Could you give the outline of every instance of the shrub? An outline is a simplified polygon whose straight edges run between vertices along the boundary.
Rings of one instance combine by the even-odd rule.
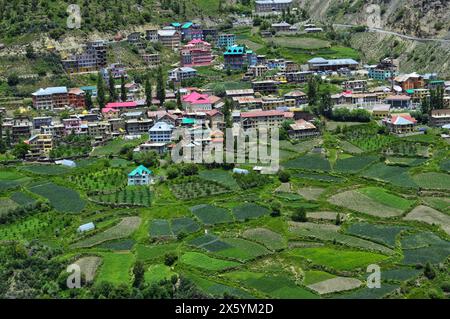
[[[172,266],[178,259],[178,257],[175,253],[171,252],[170,252],[166,254],[165,255],[164,264],[168,266]]]
[[[305,222],[307,221],[306,212],[304,208],[305,207],[300,207],[292,214],[291,219],[296,222]]]
[[[278,176],[279,180],[283,183],[285,183],[289,182],[290,178],[290,173],[286,171],[282,170],[280,170],[278,174]]]

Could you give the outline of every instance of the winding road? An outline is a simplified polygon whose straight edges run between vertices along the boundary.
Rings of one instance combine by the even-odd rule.
[[[406,35],[392,31],[381,29],[379,28],[367,27],[368,32],[376,32],[386,34],[393,35],[406,39],[421,42],[435,42],[446,43],[450,43],[450,39],[428,38],[421,38],[413,36]],[[333,24],[333,27],[350,28],[359,26],[360,25],[342,24]]]

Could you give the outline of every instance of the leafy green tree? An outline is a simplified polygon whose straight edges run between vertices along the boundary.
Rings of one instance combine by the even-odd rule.
[[[20,159],[24,159],[26,155],[30,149],[30,146],[22,141],[21,143],[16,144],[12,152],[12,153],[15,157]]]
[[[177,95],[177,108],[181,110],[182,108],[181,94],[179,89],[178,88]]]
[[[100,109],[103,109],[105,106],[105,101],[106,103],[105,96],[105,91],[103,78],[100,72],[98,73],[97,84],[97,101]]]
[[[127,101],[127,94],[125,86],[125,78],[123,74],[121,77],[121,101],[123,102]]]
[[[289,172],[284,170],[280,170],[278,173],[278,177],[279,179],[282,183],[286,183],[289,182],[291,176]]]
[[[91,110],[93,107],[92,95],[91,94],[89,90],[87,93],[86,91],[85,100],[85,105],[87,110]]]
[[[133,273],[134,277],[133,282],[133,286],[137,288],[141,287],[144,282],[144,278],[145,270],[144,263],[141,261],[137,261],[134,266],[133,269]]]
[[[109,77],[108,81],[109,87],[109,100],[110,102],[114,102],[117,101],[117,93],[115,87],[115,80],[113,76],[111,71],[108,72]]]
[[[150,78],[148,75],[146,78],[144,87],[145,91],[146,103],[147,107],[150,107],[152,104],[152,87],[151,83]]]
[[[175,253],[171,252],[167,253],[166,253],[164,257],[164,264],[168,266],[172,266],[178,259],[178,257]]]
[[[294,212],[291,217],[292,220],[296,222],[306,222],[307,220],[306,212],[304,207],[298,207]]]
[[[157,73],[157,90],[156,94],[157,98],[159,101],[161,106],[163,106],[165,101],[166,95],[165,89],[165,85],[162,67],[159,67]]]
[[[308,81],[307,89],[308,103],[311,106],[313,106],[317,104],[317,98],[318,84],[316,79],[313,75]]]

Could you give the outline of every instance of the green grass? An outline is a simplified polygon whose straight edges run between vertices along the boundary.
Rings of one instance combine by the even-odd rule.
[[[431,189],[439,189],[450,190],[450,176],[449,174],[430,172],[429,173],[425,173],[419,174],[413,176],[414,181],[422,188]]]
[[[23,171],[30,172],[34,174],[43,175],[60,175],[65,174],[71,172],[72,169],[68,167],[60,165],[29,165],[21,168]]]
[[[400,232],[408,228],[403,226],[385,225],[377,225],[365,223],[354,223],[347,228],[346,232],[351,235],[354,235],[371,240],[385,244],[391,247],[395,246],[397,236],[401,233]]]
[[[317,49],[328,48],[331,46],[330,42],[321,39],[309,37],[299,37],[287,36],[278,37],[270,38],[270,41],[272,41],[279,46],[288,48],[299,49],[309,49],[313,50]]]
[[[218,182],[230,188],[231,189],[235,190],[239,189],[239,187],[236,181],[232,176],[231,172],[218,169],[213,169],[211,170],[203,170],[199,172],[199,176],[204,179],[206,180],[210,180]]]
[[[131,250],[135,244],[135,241],[132,239],[126,239],[122,240],[116,240],[105,242],[97,246],[99,248],[109,249],[115,251],[120,251]]]
[[[140,217],[126,217],[121,220],[118,224],[104,231],[82,240],[72,245],[72,247],[77,248],[82,248],[91,247],[103,243],[107,241],[125,238],[131,235],[140,225],[141,221]]]
[[[197,232],[200,228],[200,226],[197,222],[190,218],[186,217],[181,217],[183,218],[178,218],[171,220],[171,229],[174,234],[177,235],[181,233],[188,234]]]
[[[232,222],[233,218],[227,209],[214,206],[210,205],[198,205],[191,208],[192,213],[204,224],[209,225]]]
[[[294,169],[316,170],[321,171],[329,171],[331,167],[327,159],[320,155],[314,154],[308,154],[289,161],[283,164],[284,167]]]
[[[399,288],[399,285],[387,284],[383,283],[380,288],[375,289],[371,289],[366,287],[353,292],[352,292],[345,294],[339,296],[339,298],[346,299],[379,299],[393,292]]]
[[[121,149],[125,146],[129,145],[134,147],[139,145],[147,140],[148,140],[148,135],[144,134],[140,139],[130,140],[126,140],[122,138],[113,139],[103,146],[97,147],[92,151],[91,155],[99,157],[103,156],[114,155],[118,155]]]
[[[259,244],[246,240],[238,238],[224,238],[222,241],[231,246],[231,247],[220,250],[214,253],[219,256],[233,259],[244,262],[271,253],[265,247]]]
[[[440,211],[450,213],[450,200],[449,198],[441,197],[425,197],[423,198],[422,198],[425,202],[428,205]]]
[[[20,206],[14,201],[8,198],[0,198],[0,215],[6,215],[11,211]]]
[[[356,156],[343,159],[338,159],[335,164],[334,166],[334,170],[344,173],[354,173],[359,171],[363,169],[378,159],[379,158],[377,156],[365,155],[362,156]]]
[[[273,251],[282,249],[286,247],[287,245],[286,241],[283,236],[277,233],[265,228],[256,228],[252,229],[249,229],[244,232],[243,235],[244,238],[257,242],[263,245],[269,249]]]
[[[32,204],[36,202],[36,199],[32,197],[26,193],[22,192],[13,192],[15,193],[11,194],[10,198],[19,205],[22,206],[27,206]]]
[[[330,279],[335,278],[336,276],[326,272],[317,270],[307,270],[309,271],[305,271],[304,275],[305,275],[304,279],[303,284],[307,286],[313,284]]]
[[[426,158],[410,157],[397,157],[391,156],[386,159],[386,164],[395,165],[399,165],[408,166],[412,167],[419,166],[425,162],[426,162]]]
[[[144,275],[145,281],[146,283],[150,284],[154,283],[158,283],[164,280],[170,280],[170,279],[173,275],[177,275],[171,270],[171,268],[163,264],[155,264],[149,266]]]
[[[290,251],[289,254],[311,260],[312,263],[336,269],[337,270],[349,270],[366,267],[367,265],[381,262],[387,258],[386,256],[376,253],[356,251],[331,248],[332,247],[321,247],[317,248],[296,248]]]
[[[414,200],[408,200],[396,195],[386,192],[384,189],[376,187],[367,187],[365,188],[358,189],[359,192],[378,202],[382,203],[388,206],[404,211],[409,209],[414,204]]]
[[[311,299],[318,298],[317,296],[308,290],[299,286],[291,279],[287,276],[246,271],[236,271],[225,274],[226,278],[236,281],[245,287],[259,291],[272,298],[291,299]]]
[[[23,178],[24,176],[15,170],[11,169],[0,169],[0,179],[1,181],[8,180],[17,180]]]
[[[344,179],[343,178],[330,175],[322,173],[318,173],[302,172],[303,173],[299,173],[292,175],[297,178],[313,180],[327,182],[334,182],[338,183],[344,181]]]
[[[382,280],[406,281],[416,277],[424,271],[418,270],[420,269],[406,268],[398,268],[396,269],[392,269],[383,271],[382,276]]]
[[[86,203],[80,196],[77,192],[71,189],[49,182],[49,183],[35,185],[29,188],[30,191],[38,195],[48,199],[51,205],[58,211],[66,213],[78,213],[82,211],[85,207]]]
[[[210,257],[202,253],[194,252],[188,252],[181,256],[180,261],[185,265],[210,271],[220,271],[240,266],[240,263],[232,261],[219,259]]]
[[[139,244],[137,246],[136,244],[135,252],[137,260],[146,261],[154,260],[162,258],[166,253],[175,252],[176,252],[178,245],[179,244],[165,244],[150,246]]]
[[[408,188],[417,188],[417,182],[411,178],[408,172],[408,168],[396,166],[389,166],[383,163],[376,163],[361,173],[363,176],[387,182],[397,186]]]
[[[253,203],[246,203],[241,205],[240,205],[233,208],[233,213],[237,221],[238,220],[243,221],[249,219],[257,218],[266,215],[268,215],[270,212],[267,208],[257,205]]]
[[[170,227],[170,224],[168,220],[162,219],[156,219],[151,222],[150,226],[149,231],[151,237],[164,237],[173,236],[173,233]]]
[[[101,266],[96,277],[96,282],[103,282],[103,281],[118,285],[119,284],[131,285],[131,268],[134,263],[134,255],[130,253],[102,253],[103,261]]]

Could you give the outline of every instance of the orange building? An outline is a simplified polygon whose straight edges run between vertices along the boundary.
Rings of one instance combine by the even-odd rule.
[[[69,90],[68,95],[69,101],[69,105],[75,108],[85,108],[85,92],[82,90],[78,88],[73,88]]]

